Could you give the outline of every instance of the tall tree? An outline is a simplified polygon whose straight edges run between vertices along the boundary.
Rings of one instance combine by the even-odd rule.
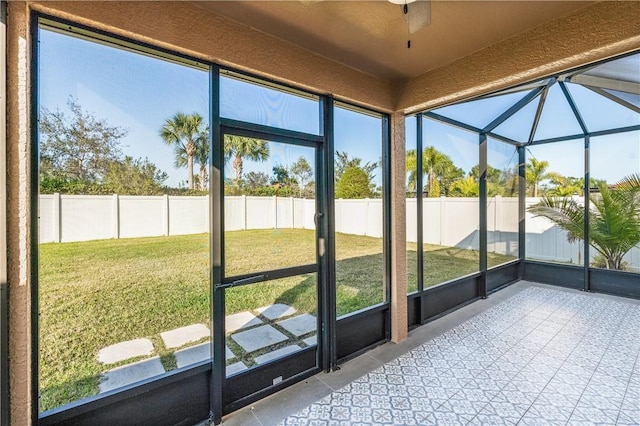
[[[369,177],[365,171],[362,168],[354,166],[350,166],[342,174],[341,178],[337,181],[335,191],[335,197],[345,199],[355,199],[368,198],[373,195],[371,190]]]
[[[446,191],[455,180],[463,177],[464,173],[461,169],[455,166],[450,158],[445,154],[439,151],[434,146],[430,146],[423,150],[422,157],[422,172],[426,179],[424,186],[428,197],[439,197],[442,193],[442,187]],[[417,178],[417,159],[415,150],[408,150],[406,156],[406,169],[409,174],[408,179],[408,187],[415,189]]]
[[[604,261],[604,267],[608,269],[624,269],[623,257],[627,252],[640,243],[640,174],[634,174],[626,177],[610,187],[603,181],[598,182],[598,192],[590,195],[590,200],[592,207],[589,211],[589,243],[602,257]],[[568,241],[585,240],[585,210],[583,205],[572,198],[566,197],[543,197],[539,203],[528,208],[528,211],[537,216],[545,217],[567,231]]]
[[[198,138],[195,143],[196,145],[196,150],[194,156],[194,162],[198,164],[199,168],[197,180],[194,177],[194,189],[205,190],[208,188],[208,172],[207,172],[209,161],[209,145],[208,138]],[[187,158],[185,150],[179,150],[176,147],[176,152],[175,167],[184,167],[187,163]]]
[[[245,175],[244,181],[244,187],[249,190],[254,190],[258,188],[263,188],[269,186],[269,177],[266,173],[262,172],[250,172]]]
[[[464,178],[458,179],[451,184],[449,188],[449,195],[453,197],[479,197],[479,183],[471,175]]]
[[[235,180],[238,185],[241,180],[243,172],[243,159],[246,158],[255,161],[266,161],[270,155],[268,143],[262,140],[247,137],[232,135],[226,135],[224,142],[224,153],[226,161],[233,158],[232,166],[234,171]]]
[[[148,161],[148,159],[135,159],[126,155],[122,161],[115,161],[110,164],[109,169],[105,177],[103,186],[104,188],[103,192],[108,193],[126,195],[159,195],[164,193],[163,183],[169,177],[166,173],[158,169],[156,165]]]
[[[362,165],[362,159],[357,157],[350,158],[347,152],[336,151],[335,155],[334,174],[336,182],[339,181],[346,169],[350,167],[356,167],[362,169],[368,176],[370,182],[374,180],[375,176],[373,173],[378,166],[378,162],[367,162]]]
[[[526,171],[525,175],[527,186],[531,188],[531,196],[538,197],[538,191],[539,183],[543,180],[549,178],[550,175],[547,172],[549,165],[548,161],[544,160],[540,161],[535,158],[531,157],[526,165]]]
[[[194,189],[194,158],[197,152],[199,145],[208,143],[208,127],[203,121],[203,117],[197,113],[187,114],[178,111],[172,118],[166,120],[160,131],[160,135],[165,143],[170,146],[173,146],[176,157],[176,165],[181,163],[183,155],[186,160],[187,172],[187,185],[189,189]]]
[[[301,156],[290,168],[290,171],[293,176],[293,178],[297,181],[299,189],[299,196],[301,197],[304,189],[309,182],[313,175],[313,170],[305,158]]]
[[[102,180],[108,169],[110,163],[119,159],[121,154],[119,145],[121,140],[128,133],[125,129],[115,126],[111,126],[106,120],[97,118],[92,114],[83,110],[79,104],[72,98],[68,98],[67,105],[70,115],[59,109],[52,111],[45,109],[41,110],[39,126],[41,141],[40,147],[41,169],[42,177],[52,177],[67,181],[90,182],[94,183]]]

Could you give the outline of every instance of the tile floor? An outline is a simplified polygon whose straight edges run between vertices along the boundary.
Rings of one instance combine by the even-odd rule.
[[[626,299],[562,289],[525,282],[521,282],[411,332],[408,340],[399,345],[387,344],[344,364],[339,372],[320,374],[225,417],[223,424],[262,425],[449,425],[467,424],[574,425],[599,424],[640,425],[640,302]]]

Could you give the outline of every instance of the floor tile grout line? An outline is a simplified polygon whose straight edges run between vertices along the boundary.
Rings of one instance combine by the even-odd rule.
[[[631,369],[631,373],[627,382],[627,386],[624,393],[621,404],[620,409],[616,418],[616,424],[618,424],[623,408],[627,393],[628,393],[633,373],[640,365],[640,350],[639,352],[636,356],[636,357],[633,368]]]
[[[536,326],[528,333],[521,338],[518,342],[513,345],[510,349],[514,347],[519,343],[523,341],[539,327],[550,317],[556,312],[566,305],[566,303],[561,306],[559,306],[553,311],[547,315],[545,319]],[[486,404],[483,407],[467,424],[471,423],[483,409],[487,407],[493,400],[499,394],[513,381],[512,377],[506,385],[502,387],[494,397]],[[540,353],[566,326],[566,324],[561,328],[560,328],[548,342],[538,350],[532,359]],[[516,423],[516,424],[520,422],[526,413],[530,409],[533,404],[533,401],[529,407]],[[529,364],[530,360],[529,363],[520,369],[518,371],[513,377],[522,372]],[[571,318],[578,314],[576,312]],[[503,353],[499,358],[505,355]],[[536,306],[542,305],[542,301],[541,303]],[[509,351],[507,350],[505,353]]]
[[[501,304],[510,301],[514,303],[518,301],[516,298],[514,301],[514,297],[520,295],[530,289],[526,289],[504,300],[482,312],[467,319],[461,323],[441,334],[443,335],[454,330],[467,322],[484,314],[492,310]],[[532,312],[539,306],[543,305],[544,301],[541,301],[533,308],[516,319],[507,327],[491,338],[496,338],[504,333]],[[524,339],[526,335],[506,349],[492,362],[488,365],[493,365],[509,351]],[[462,389],[460,389],[444,401],[436,406],[436,410],[448,402],[462,391]],[[477,414],[488,405],[492,401],[489,401],[473,416],[469,422],[473,421]],[[502,391],[503,387],[497,392],[498,394]],[[545,300],[552,298],[550,297],[545,297]],[[537,328],[541,324],[538,324]]]
[[[575,321],[576,317],[597,314],[595,322],[603,322],[597,329],[598,338],[594,344],[595,354],[600,353],[597,364],[591,367],[585,366],[593,372],[585,374],[589,377],[572,410],[567,423],[569,422],[577,407],[578,402],[582,399],[588,386],[592,382],[600,367],[609,354],[609,350],[615,342],[621,338],[620,330],[609,337],[602,333],[613,326],[610,324],[615,324],[617,329],[626,320],[621,318],[634,306],[630,305],[624,307],[619,305],[617,300],[599,299],[597,303],[590,303],[583,307],[581,301],[590,299],[588,295],[583,295],[572,292],[565,292],[561,305],[554,302],[554,296],[545,294],[543,298],[538,298],[541,293],[532,293],[536,303],[534,307],[529,306],[524,314],[509,319],[508,325],[501,324],[502,330],[490,336],[491,331],[485,326],[491,322],[490,313],[505,302],[523,302],[515,299],[525,299],[521,294],[533,288],[542,290],[546,293],[555,290],[539,286],[532,286],[514,294],[481,312],[464,319],[458,324],[448,330],[438,331],[436,335],[421,343],[407,348],[400,354],[396,355],[393,359],[386,362],[371,354],[371,358],[383,364],[366,372],[360,377],[364,377],[381,367],[390,363],[394,360],[404,356],[414,350],[422,348],[434,339],[450,334],[450,338],[437,342],[435,347],[429,346],[427,350],[445,350],[449,347],[471,344],[475,345],[482,344],[483,339],[473,339],[468,336],[469,330],[465,329],[457,335],[453,332],[462,325],[478,318],[484,331],[489,331],[490,339],[495,339],[513,329],[523,318],[530,316],[539,322],[530,329],[520,338],[509,344],[512,339],[519,336],[513,332],[506,341],[509,346],[503,350],[497,346],[501,354],[488,361],[480,361],[489,365],[495,364],[501,359],[506,359],[505,356],[509,351],[521,346],[523,350],[522,357],[529,359],[517,371],[510,375],[505,385],[500,388],[483,406],[480,411],[473,416],[469,422],[472,422],[487,405],[496,400],[498,395],[524,370],[534,365],[534,361],[544,350],[550,346],[557,337],[571,328]],[[584,343],[593,329],[588,329],[583,332],[576,333],[570,338],[576,341],[575,345],[570,345],[564,348],[563,355],[568,350],[571,351],[561,357],[554,354],[547,355],[560,361],[559,366],[540,374],[549,374],[549,379],[542,381],[543,386],[536,397],[532,401],[527,409],[516,423],[520,423],[550,383],[566,365],[573,365],[571,358]],[[610,315],[596,311],[600,303],[609,304],[613,302],[616,304],[614,314]],[[531,340],[532,345],[523,345],[532,334],[542,329],[547,329],[542,331],[540,340]],[[533,315],[540,306],[547,304],[553,305],[553,310],[544,309],[544,315]],[[349,382],[336,389],[319,378],[322,383],[329,389],[329,394],[348,386]],[[558,312],[568,307],[573,312],[569,318],[558,314]],[[510,316],[519,313],[510,305],[503,311]],[[632,374],[640,363],[640,354],[637,354],[631,370]],[[461,392],[463,387],[438,406],[443,405]],[[623,404],[631,381],[632,375],[627,382],[627,386],[621,404]],[[451,374],[450,378],[461,377],[459,383],[464,383],[464,377]],[[445,373],[451,372],[453,367],[449,366]],[[461,418],[465,415],[454,413],[457,417]],[[462,356],[466,357],[470,355],[465,351]],[[457,387],[455,381],[452,390]],[[546,340],[546,344],[538,345]],[[552,334],[547,332],[557,330]],[[545,334],[551,337],[545,338]],[[630,358],[633,359],[633,351]],[[568,409],[573,408],[569,404]],[[557,365],[555,361],[552,365]]]
[[[607,346],[603,352],[589,379],[586,384],[583,391],[579,397],[566,424],[568,424],[571,420],[571,418],[584,394],[595,374],[605,355],[607,351],[611,344],[611,342],[614,338],[616,334],[613,334],[609,339]],[[622,318],[616,323],[620,324],[623,320]],[[630,307],[626,306],[626,311],[628,311]]]
[[[587,333],[586,331],[582,335],[579,340],[569,354],[565,358],[545,385],[540,391],[529,407],[525,412],[520,418],[516,424],[519,424],[533,406],[540,396],[556,376],[558,372],[567,361],[575,349],[584,339]],[[537,353],[539,353],[556,337],[564,330],[570,328],[568,327],[572,324],[572,320],[581,312],[577,310],[565,323],[549,342]],[[579,295],[572,295],[572,299]],[[558,308],[555,312],[561,308]]]
[[[508,352],[524,340],[540,326],[552,315],[559,310],[562,306],[558,306],[543,319],[531,330],[508,348],[503,351],[494,361],[487,365],[493,365]],[[496,338],[517,324],[521,320],[526,317],[537,308],[543,305],[547,301],[553,297],[551,296],[547,296],[527,312],[519,317],[514,319],[510,325],[491,338]],[[501,304],[510,301],[514,303],[518,302],[518,299],[508,298],[489,308],[485,311],[464,321],[446,332],[451,332],[463,324],[495,308]],[[471,418],[467,424],[473,421],[481,411],[489,405],[495,396],[501,393],[508,384],[511,383],[512,379],[499,390],[493,398],[483,405],[481,409]],[[463,390],[460,389],[435,408],[440,408]],[[526,366],[520,369],[516,374],[520,373]],[[522,294],[523,292],[513,295],[516,296]],[[548,291],[542,290],[546,293]],[[561,331],[559,330],[556,334],[557,334]],[[543,349],[541,348],[538,353]]]

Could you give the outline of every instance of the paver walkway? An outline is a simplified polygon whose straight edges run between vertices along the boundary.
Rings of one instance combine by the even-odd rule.
[[[317,339],[316,335],[317,317],[307,313],[297,314],[297,309],[288,305],[278,303],[256,309],[252,312],[246,311],[230,315],[225,318],[227,340],[225,348],[226,368],[226,375],[230,376],[300,350],[305,347],[316,345]],[[210,330],[206,324],[193,324],[159,333],[164,348],[155,347],[150,339],[141,338],[115,344],[104,348],[99,351],[96,358],[99,363],[114,367],[103,373],[99,388],[100,393],[126,386],[161,374],[171,369],[171,362],[165,361],[172,356],[178,369],[211,359]],[[163,355],[164,365],[159,355]],[[122,365],[127,360],[132,361]]]

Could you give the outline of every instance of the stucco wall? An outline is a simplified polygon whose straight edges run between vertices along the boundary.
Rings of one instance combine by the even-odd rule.
[[[28,72],[29,54],[27,5],[22,2],[10,2],[8,8],[7,61],[8,65],[7,78],[7,225],[8,251],[7,255],[9,292],[9,357],[10,409],[11,423],[17,425],[29,425],[31,416],[31,357],[33,352],[31,345],[31,316],[30,247],[30,196],[29,101],[29,85]]]
[[[583,9],[572,15],[555,20],[501,42],[442,67],[428,72],[407,82],[399,88],[398,102],[395,109],[410,113],[451,103],[537,79],[640,48],[640,2],[634,1],[611,2],[605,1]]]
[[[119,2],[115,1],[103,2],[84,1],[74,2],[33,2],[33,8],[51,14],[124,36],[221,64],[252,72],[322,94],[334,94],[337,98],[390,112],[395,104],[395,94],[391,83],[334,62],[289,43],[215,15],[185,2]]]

